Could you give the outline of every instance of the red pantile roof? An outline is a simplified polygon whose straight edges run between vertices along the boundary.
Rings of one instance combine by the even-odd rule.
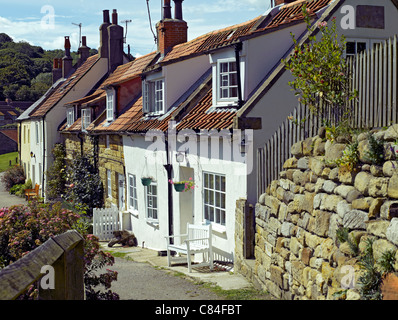
[[[70,76],[65,81],[60,83],[55,89],[51,95],[41,104],[30,113],[30,117],[41,117],[45,115],[49,111],[68,93],[81,78],[85,75],[87,71],[91,69],[98,60],[99,55],[95,55],[90,57]]]
[[[145,57],[148,59],[139,64],[132,63],[130,68],[125,65],[121,67],[113,77],[108,79],[106,83],[113,84],[123,82],[132,74],[138,77],[145,65],[150,65],[143,71],[146,72],[155,69],[162,65],[185,59],[233,44],[240,41],[242,37],[256,36],[257,32],[279,27],[295,21],[303,20],[302,7],[304,2],[308,2],[308,9],[314,13],[328,5],[333,0],[300,0],[284,6],[269,22],[263,15],[246,22],[219,30],[208,33],[195,39],[176,46],[158,63],[152,65],[151,63],[157,55],[153,52]],[[142,96],[125,112],[110,124],[106,121],[104,112],[87,130],[98,133],[127,132],[144,133],[152,129],[166,131],[170,120],[177,118],[177,130],[190,129],[196,130],[207,129],[231,129],[233,125],[233,120],[237,113],[237,108],[213,108],[212,101],[211,75],[204,81],[210,83],[210,88],[195,93],[194,101],[198,101],[195,105],[186,110],[181,110],[181,104],[167,114],[159,117],[146,117],[142,112]]]
[[[18,142],[18,134],[17,129],[2,129],[4,130],[0,130],[0,133],[4,134],[6,136],[16,142]]]
[[[283,25],[294,21],[303,20],[304,17],[302,13],[303,4],[307,3],[307,8],[310,12],[310,14],[314,14],[321,9],[325,7],[335,0],[299,0],[281,7],[280,11],[264,29],[268,29],[278,27]]]

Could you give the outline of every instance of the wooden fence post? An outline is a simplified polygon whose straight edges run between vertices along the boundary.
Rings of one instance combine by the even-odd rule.
[[[68,233],[63,237],[53,239],[63,251],[62,256],[53,264],[55,283],[55,289],[44,289],[39,285],[39,296],[40,300],[84,300],[84,271],[83,258],[84,254],[83,249],[83,240],[78,233]],[[72,242],[74,245],[70,245]]]
[[[47,266],[52,266],[54,270],[54,280],[55,288],[43,289],[39,281],[39,300],[84,300],[84,284],[83,277],[84,273],[83,256],[83,247],[84,239],[76,230],[72,230],[48,240],[43,244],[20,259],[0,271],[0,300],[15,300],[28,289],[30,285],[40,280],[44,275],[42,272],[42,267]]]

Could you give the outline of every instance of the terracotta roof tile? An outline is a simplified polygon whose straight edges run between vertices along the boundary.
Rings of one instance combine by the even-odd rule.
[[[72,75],[63,82],[61,82],[49,97],[41,104],[34,110],[30,114],[30,116],[35,117],[39,117],[43,116],[55,106],[74,86],[84,75],[98,60],[98,55],[95,55],[88,58]]]
[[[330,4],[333,0],[300,0],[283,6],[279,12],[265,28],[268,29],[283,25],[292,22],[292,21],[303,20],[304,17],[302,13],[302,8],[305,2],[307,3],[307,7],[313,15],[319,10],[325,7]]]

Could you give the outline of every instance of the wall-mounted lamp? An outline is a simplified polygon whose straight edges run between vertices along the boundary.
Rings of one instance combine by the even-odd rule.
[[[183,152],[181,151],[176,154],[176,160],[179,164],[180,163],[184,161],[184,158],[185,160],[187,156],[187,152],[186,150]]]
[[[35,154],[32,152],[30,152],[30,154],[31,158],[35,158]]]
[[[240,149],[241,154],[245,154],[247,152],[247,148],[248,144],[246,142],[245,138],[244,138],[241,140]]]

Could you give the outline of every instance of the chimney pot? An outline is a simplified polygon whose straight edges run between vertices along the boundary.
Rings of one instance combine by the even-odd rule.
[[[183,20],[182,4],[183,0],[174,0],[175,4],[175,19],[179,20]]]
[[[112,24],[117,25],[118,23],[118,17],[117,10],[115,9],[113,9],[112,18]]]
[[[83,47],[87,46],[87,43],[86,36],[82,36],[82,45]]]
[[[170,0],[164,0],[163,13],[163,20],[166,19],[170,19],[172,18],[171,13],[171,9]]]
[[[65,36],[65,43],[64,48],[66,49],[70,49],[71,47],[69,36]]]
[[[109,10],[103,10],[103,22],[106,23],[110,23],[110,19]]]

